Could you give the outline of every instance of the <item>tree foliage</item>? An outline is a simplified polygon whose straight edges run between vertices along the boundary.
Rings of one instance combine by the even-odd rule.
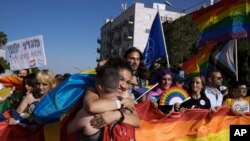
[[[3,49],[3,47],[7,42],[8,41],[7,36],[3,31],[0,31],[0,49]]]
[[[166,23],[164,26],[166,30],[165,31],[165,35],[167,47],[167,49],[169,57],[169,61],[172,69],[176,70],[183,61],[192,56],[196,51],[195,46],[197,37],[199,34],[199,32],[197,28],[194,24],[192,20],[189,16],[184,16],[180,18],[174,21],[175,22]]]

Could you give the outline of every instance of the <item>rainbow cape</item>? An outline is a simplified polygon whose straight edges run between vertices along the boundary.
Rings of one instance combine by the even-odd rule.
[[[206,42],[216,42],[234,39],[247,37],[250,33],[250,1],[248,0],[221,0],[221,1],[213,5],[193,13],[192,16],[193,21],[196,23],[201,33],[197,44],[198,45],[204,44]]]
[[[136,108],[138,114],[141,120],[140,128],[136,129],[136,140],[139,141],[202,141],[209,141],[213,140],[220,141],[229,141],[229,129],[230,125],[235,124],[239,125],[242,124],[250,124],[250,113],[248,113],[244,116],[240,116],[234,115],[228,107],[222,107],[215,113],[209,113],[209,110],[203,109],[190,109],[183,113],[172,113],[171,115],[167,116],[162,113],[156,108],[152,107],[150,102],[148,101],[137,105]]]

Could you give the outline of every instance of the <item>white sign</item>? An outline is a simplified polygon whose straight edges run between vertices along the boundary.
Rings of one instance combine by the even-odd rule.
[[[17,70],[30,68],[43,66],[46,65],[47,65],[45,53],[43,40],[43,36],[41,35],[37,35],[39,36],[36,36],[28,38],[15,41],[7,43],[7,51],[9,55],[9,59],[10,67],[11,70]]]

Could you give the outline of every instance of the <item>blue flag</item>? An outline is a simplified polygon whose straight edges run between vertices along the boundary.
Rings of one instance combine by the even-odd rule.
[[[165,56],[166,54],[165,40],[164,35],[162,28],[162,26],[160,18],[159,11],[158,11],[153,22],[148,39],[148,41],[144,51],[143,54],[144,63],[145,63],[147,68],[149,69],[156,60]]]

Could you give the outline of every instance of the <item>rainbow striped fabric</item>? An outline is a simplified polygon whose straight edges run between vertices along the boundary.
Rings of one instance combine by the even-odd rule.
[[[214,140],[219,141],[229,141],[229,129],[230,125],[235,124],[250,124],[250,113],[248,113],[244,116],[238,116],[233,114],[230,109],[226,107],[222,107],[215,113],[210,113],[209,110],[203,109],[196,109],[188,110],[183,113],[172,113],[171,115],[167,116],[160,112],[158,109],[151,106],[150,102],[145,102],[137,106],[137,111],[140,117],[141,121],[141,126],[136,131],[136,140],[139,141],[210,141]]]
[[[209,58],[213,50],[216,46],[216,44],[211,44],[207,46],[203,48],[201,48],[203,49],[191,58],[183,63],[181,67],[182,67],[182,68],[186,74],[199,73],[200,73],[204,70],[209,66]]]
[[[205,43],[206,42],[216,42],[234,39],[247,37],[250,33],[250,1],[248,0],[221,0],[221,1],[213,5],[193,13],[192,16],[193,21],[196,23],[201,33],[197,45],[201,45]]]

